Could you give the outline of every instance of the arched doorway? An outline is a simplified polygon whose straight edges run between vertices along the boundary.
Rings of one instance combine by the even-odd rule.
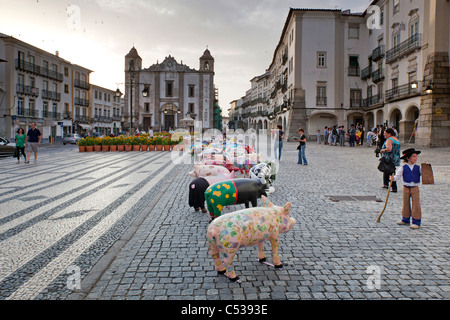
[[[169,103],[165,105],[164,105],[162,109],[161,108],[162,116],[162,124],[161,126],[162,130],[166,131],[167,133],[170,129],[174,129],[173,130],[177,127],[177,115],[179,112],[178,108],[174,104]]]
[[[393,127],[394,127],[398,130],[400,130],[400,122],[402,119],[402,115],[400,110],[396,108],[394,109],[393,109],[389,118],[389,121],[388,126],[392,128]]]
[[[317,114],[312,114],[308,121],[307,126],[308,126],[307,131],[307,135],[310,137],[315,136],[319,129],[322,135],[323,135],[325,126],[330,127],[334,127],[332,126],[338,125],[338,119],[336,115],[327,113],[315,113]]]
[[[412,105],[407,108],[407,109],[405,113],[405,118],[402,122],[401,120],[401,125],[400,130],[405,133],[404,134],[404,142],[413,143],[415,142],[415,135],[417,127],[417,123],[419,116],[419,107],[416,105]]]

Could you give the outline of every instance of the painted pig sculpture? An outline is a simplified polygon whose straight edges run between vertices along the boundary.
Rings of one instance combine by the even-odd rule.
[[[225,274],[230,280],[235,281],[239,279],[234,270],[232,263],[234,256],[239,248],[256,245],[258,246],[258,256],[260,263],[266,260],[263,248],[263,242],[268,239],[272,246],[272,255],[273,263],[276,268],[281,268],[282,264],[278,256],[279,234],[288,232],[296,222],[295,219],[289,216],[291,204],[289,202],[282,207],[276,206],[269,202],[265,196],[262,196],[264,207],[245,209],[224,215],[212,221],[207,230],[207,237],[209,245],[209,250],[215,265],[215,269],[221,275]],[[222,253],[223,259],[223,264],[219,254]]]
[[[245,204],[246,208],[249,208],[249,203],[251,203],[253,208],[257,206],[257,199],[263,196],[267,196],[266,189],[267,189],[267,185],[261,183],[260,179],[234,179],[216,183],[209,186],[205,193],[205,198],[208,210],[213,219],[219,217],[221,214],[223,207],[230,205],[241,204]]]
[[[228,176],[232,179],[234,178],[234,171],[231,171],[232,175],[230,175],[230,171],[226,168],[222,166],[214,165],[200,165],[194,164],[194,170],[190,172],[189,171],[189,176],[196,178],[202,177],[215,176],[221,175]]]
[[[228,181],[234,177],[234,171],[225,175],[217,175],[211,176],[199,177],[191,181],[189,185],[189,206],[194,207],[195,211],[203,210],[201,212],[208,212],[205,208],[205,192],[210,185],[220,182],[224,181]],[[223,169],[228,170],[222,167]]]

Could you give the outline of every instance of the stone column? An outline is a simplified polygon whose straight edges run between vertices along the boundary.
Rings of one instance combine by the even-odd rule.
[[[424,72],[424,76],[423,91],[431,82],[433,87],[433,94],[424,94],[421,99],[420,111],[418,128],[416,136],[416,144],[424,146],[433,147],[450,146],[450,83],[449,60],[449,56],[448,52],[439,53],[439,51],[431,54],[427,57],[427,61]]]

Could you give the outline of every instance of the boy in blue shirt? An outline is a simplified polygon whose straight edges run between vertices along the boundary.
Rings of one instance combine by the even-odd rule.
[[[397,171],[394,177],[391,177],[391,180],[396,181],[403,179],[403,197],[402,216],[402,220],[396,223],[399,225],[410,225],[412,216],[412,220],[411,229],[419,229],[421,225],[421,210],[419,192],[419,187],[421,179],[421,167],[417,164],[418,156],[421,152],[414,149],[408,149],[403,151],[403,155],[400,159],[404,160],[406,164],[400,167]]]

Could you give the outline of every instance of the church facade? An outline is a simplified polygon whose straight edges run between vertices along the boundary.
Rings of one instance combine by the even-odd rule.
[[[197,127],[200,123],[203,130],[213,128],[213,115],[215,93],[214,76],[214,59],[207,48],[199,59],[199,70],[194,69],[182,63],[177,62],[175,58],[169,55],[160,63],[154,64],[147,68],[142,68],[142,60],[134,46],[125,57],[125,103],[123,115],[123,127],[126,131],[138,129],[147,132],[153,126],[153,132],[174,130],[178,128],[193,130],[195,121]]]

